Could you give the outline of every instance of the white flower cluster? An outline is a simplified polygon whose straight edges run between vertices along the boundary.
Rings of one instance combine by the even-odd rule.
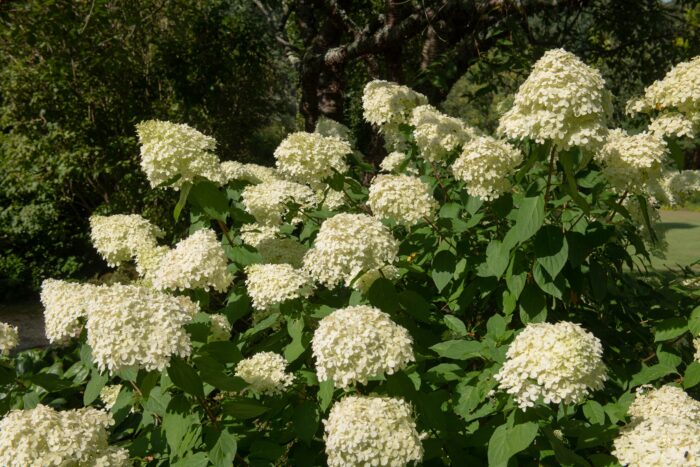
[[[658,467],[667,466],[700,466],[700,402],[691,398],[681,389],[670,386],[665,386],[659,389],[651,389],[646,386],[638,389],[635,400],[629,409],[630,423],[621,429],[619,435],[614,441],[614,450],[612,454],[616,456],[622,465]]]
[[[274,168],[262,166],[255,164],[246,164],[235,161],[224,161],[220,166],[225,182],[237,181],[238,180],[245,181],[252,183],[269,182],[280,179]]]
[[[223,341],[227,341],[230,339],[231,335],[232,326],[226,316],[222,314],[213,314],[209,315],[211,335],[210,334],[209,340],[210,342]]]
[[[274,152],[278,172],[289,178],[298,182],[311,184],[321,182],[325,179],[332,176],[334,172],[345,173],[348,168],[345,159],[347,155],[352,153],[352,148],[348,142],[334,137],[327,137],[317,133],[296,132],[289,135],[283,140]]]
[[[256,248],[262,257],[264,263],[269,264],[289,264],[296,268],[300,268],[305,254],[308,249],[308,247],[291,238],[273,238],[263,240],[256,245]]]
[[[545,403],[577,403],[583,400],[591,390],[601,389],[606,379],[606,368],[602,360],[602,347],[599,340],[580,326],[569,322],[553,323],[530,323],[516,337],[509,347],[506,355],[507,359],[495,378],[499,383],[500,388],[513,395],[520,408],[524,410],[533,406],[540,398]]]
[[[402,467],[411,462],[419,463],[423,456],[421,437],[417,431],[411,407],[408,403],[401,399],[377,396],[348,396],[333,405],[327,418],[324,422],[324,437],[329,467],[364,466],[379,466]]]
[[[336,191],[329,186],[324,184],[316,189],[317,204],[321,206],[323,209],[332,210],[336,210],[345,205],[346,201],[345,194],[341,191]]]
[[[416,145],[420,151],[421,157],[428,161],[435,162],[445,160],[449,154],[458,150],[462,145],[476,136],[475,130],[466,126],[460,119],[445,115],[432,106],[428,105],[422,105],[413,109],[410,122],[415,128],[413,133]]]
[[[246,381],[254,392],[261,394],[274,395],[283,392],[293,383],[294,377],[285,371],[287,363],[285,359],[280,355],[273,352],[259,352],[248,358],[242,360],[235,366],[235,375]]]
[[[224,251],[214,232],[209,229],[201,229],[178,243],[175,248],[167,252],[161,259],[157,270],[154,274],[153,285],[156,289],[163,290],[167,289],[178,290],[195,289],[200,288],[206,290],[212,288],[220,292],[226,291],[234,278],[227,268],[228,262]]]
[[[19,335],[17,327],[4,322],[0,322],[0,352],[4,355],[9,355],[10,351],[16,347],[19,343]]]
[[[380,164],[381,170],[385,172],[390,172],[399,173],[401,165],[407,160],[408,156],[402,152],[395,151],[390,153],[384,158]],[[417,170],[408,163],[403,170],[408,174],[413,175],[417,175]]]
[[[332,119],[322,116],[318,119],[314,132],[326,137],[332,137],[352,143],[353,141],[353,137],[350,129],[346,126]]]
[[[503,193],[509,190],[511,186],[508,177],[523,160],[522,152],[505,142],[487,136],[473,139],[463,147],[462,152],[452,166],[452,170],[456,179],[465,182],[467,191],[470,196],[478,197],[484,200],[492,200],[497,198]]]
[[[399,243],[392,235],[389,229],[377,219],[363,214],[352,214],[342,213],[328,219],[321,225],[313,246],[306,254],[304,258],[304,267],[314,279],[330,288],[335,286],[342,282],[348,287],[360,273],[371,271],[392,264],[396,258]]]
[[[42,282],[40,299],[44,308],[45,334],[50,342],[56,344],[65,344],[71,339],[79,336],[83,328],[84,320],[87,315],[87,304],[94,294],[96,289],[94,285],[66,282],[61,280],[47,279]]]
[[[380,80],[373,80],[366,84],[363,94],[362,99],[365,120],[374,125],[382,127],[388,125],[397,125],[409,122],[413,109],[418,106],[428,104],[427,97],[409,88],[409,87],[386,81]]]
[[[106,385],[100,390],[99,397],[104,404],[107,411],[111,410],[117,400],[123,386],[119,384],[114,385]]]
[[[691,197],[700,192],[700,170],[685,170],[681,171],[673,170],[669,170],[662,173],[661,177],[659,178],[658,183],[653,186],[653,195],[664,203],[672,206],[677,205],[681,205],[688,201]]]
[[[166,368],[172,355],[187,357],[191,351],[190,338],[183,326],[191,322],[198,308],[188,297],[180,296],[174,297],[155,290],[136,286],[119,284],[98,287],[88,305],[87,342],[91,347],[94,360],[101,371],[108,370],[114,373],[127,368],[139,368],[162,371]]]
[[[277,238],[279,233],[279,226],[275,225],[269,225],[257,223],[253,223],[249,224],[245,224],[241,226],[239,233],[242,242],[246,244],[257,248],[257,246],[266,241],[272,240]]]
[[[661,175],[664,162],[668,153],[665,142],[660,138],[650,133],[642,133],[635,135],[629,135],[623,130],[618,129],[610,131],[604,146],[596,153],[595,158],[603,167],[603,173],[614,189],[620,192],[628,191],[636,193],[642,193],[648,190],[650,184],[656,183]]]
[[[99,253],[107,262],[109,266],[115,266],[122,262],[133,260],[140,250],[156,247],[157,238],[163,234],[161,230],[139,215],[132,214],[130,215],[118,215],[104,216],[94,215],[90,218],[91,238],[93,244]]]
[[[247,212],[254,216],[259,224],[276,225],[281,224],[288,210],[287,203],[293,203],[299,205],[301,210],[313,207],[317,202],[316,195],[312,189],[305,185],[293,182],[281,180],[277,180],[248,186],[241,193],[242,202]],[[292,222],[299,222],[298,218]]]
[[[259,310],[296,298],[309,296],[312,291],[310,278],[304,271],[296,269],[289,264],[254,264],[244,268],[247,275],[246,284],[247,292],[252,300],[253,307]]]
[[[593,148],[603,143],[607,131],[606,122],[612,111],[612,102],[610,93],[605,88],[605,83],[599,72],[585,64],[574,55],[562,49],[555,49],[547,52],[535,64],[530,75],[520,87],[516,95],[513,107],[500,118],[498,131],[514,139],[523,139],[528,137],[539,143],[550,141],[564,150],[574,146]]]
[[[170,250],[170,248],[166,246],[157,245],[151,248],[143,248],[139,250],[136,256],[136,268],[139,275],[144,279],[145,283],[152,285],[155,277],[158,272],[161,261]]]
[[[110,414],[93,408],[85,408],[62,411],[57,411],[50,407],[39,404],[36,408],[25,410],[12,410],[0,420],[0,465],[11,467],[40,466],[84,466],[88,465],[116,467],[129,465],[129,453],[124,449],[108,445],[108,429],[114,422]]]
[[[653,119],[649,126],[649,131],[659,137],[670,136],[681,138],[684,137],[692,138],[695,132],[695,128],[700,124],[700,121],[695,122],[678,112],[668,112],[660,115]],[[697,116],[700,117],[700,111]]]
[[[361,305],[338,309],[321,320],[312,340],[312,349],[319,381],[332,380],[336,387],[346,388],[355,383],[366,384],[369,378],[393,373],[405,367],[414,360],[411,337],[406,329],[392,321],[389,315],[373,307]]]
[[[430,187],[418,178],[410,175],[378,175],[372,182],[369,191],[368,204],[375,216],[390,219],[401,225],[412,226],[434,217],[438,204],[430,192]]]
[[[201,133],[187,125],[155,120],[140,122],[136,127],[141,149],[141,166],[153,188],[180,176],[173,184],[174,189],[178,189],[184,184],[192,181],[197,177],[205,178],[218,183],[223,183],[218,158],[213,152],[217,143],[214,139]]]

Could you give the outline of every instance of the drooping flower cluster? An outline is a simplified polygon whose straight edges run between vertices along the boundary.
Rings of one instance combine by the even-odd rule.
[[[254,392],[265,395],[274,395],[283,392],[293,383],[294,377],[285,371],[287,363],[282,356],[273,352],[259,352],[250,357],[240,361],[235,368],[235,375],[246,381]]]
[[[604,87],[605,83],[599,72],[585,64],[574,55],[562,49],[555,49],[546,52],[535,64],[530,75],[520,87],[516,95],[513,107],[500,118],[498,131],[513,139],[531,138],[540,144],[551,140],[558,148],[567,149],[574,146],[593,148],[603,143],[606,133],[606,121],[612,111],[611,95]]]
[[[631,417],[630,423],[621,429],[619,435],[614,441],[614,454],[622,465],[659,467],[664,466],[695,466],[700,464],[700,403],[690,397],[681,389],[667,385],[657,389],[652,389],[648,386],[638,388],[636,397],[628,412]]]
[[[40,299],[44,308],[45,334],[50,342],[56,344],[66,344],[70,339],[79,337],[82,330],[87,313],[87,304],[95,292],[96,286],[88,284],[72,283],[59,280],[47,279],[42,282]]]
[[[411,462],[419,463],[423,456],[423,449],[413,416],[411,406],[402,399],[378,396],[348,396],[333,405],[327,418],[324,422],[324,437],[329,467],[362,466],[381,466],[402,467]]]
[[[247,212],[254,216],[258,223],[268,225],[279,225],[288,211],[287,203],[293,203],[299,205],[301,210],[313,207],[317,201],[314,191],[308,186],[293,182],[280,180],[265,182],[255,185],[249,185],[241,193],[242,202]]]
[[[348,287],[361,272],[366,272],[384,267],[391,264],[395,261],[398,250],[398,242],[392,235],[389,229],[378,220],[372,217],[362,214],[352,214],[342,213],[328,219],[322,223],[313,246],[306,254],[304,258],[304,267],[314,279],[330,288],[335,286],[342,282]]]
[[[438,204],[431,194],[429,186],[416,177],[405,175],[379,175],[373,181],[369,189],[368,204],[375,216],[390,219],[402,225],[411,226],[432,218],[437,210]]]
[[[19,345],[19,334],[17,326],[14,326],[8,323],[0,322],[0,353],[4,355],[9,355],[10,351]]]
[[[429,105],[422,105],[413,109],[410,123],[415,127],[414,136],[416,145],[420,151],[421,157],[428,161],[435,162],[444,160],[449,154],[456,151],[464,144],[476,136],[475,130],[466,126],[460,119],[448,116]]]
[[[497,198],[502,194],[510,189],[511,185],[508,178],[523,159],[523,154],[509,143],[485,136],[473,139],[463,147],[462,152],[452,166],[452,170],[456,179],[465,182],[466,191],[472,196],[478,197],[484,200],[492,200]]]
[[[187,125],[155,120],[140,122],[136,127],[141,149],[141,166],[153,188],[179,177],[171,184],[177,190],[186,183],[191,183],[197,176],[219,183],[223,183],[218,156],[213,153],[216,145],[214,138],[205,135]]]
[[[602,361],[602,346],[599,340],[580,326],[569,322],[553,323],[531,323],[513,340],[508,349],[505,362],[495,378],[499,383],[500,388],[513,395],[518,405],[524,410],[532,406],[541,399],[545,403],[563,403],[568,404],[580,402],[593,390],[601,389],[606,379],[606,368]]]
[[[347,155],[352,153],[352,148],[348,142],[334,137],[327,137],[317,133],[296,132],[289,135],[283,140],[274,152],[278,172],[291,179],[298,182],[312,184],[321,182],[335,173],[333,172],[345,173],[348,168],[345,159]]]
[[[186,296],[171,296],[155,290],[131,285],[119,285],[99,286],[88,304],[87,341],[91,348],[93,357],[100,371],[108,370],[113,373],[128,368],[139,368],[162,371],[167,367],[171,356],[175,355],[185,357],[191,353],[190,338],[183,326],[191,322],[197,311],[197,306]]]
[[[121,215],[101,216],[95,215],[90,218],[91,238],[93,244],[99,253],[107,262],[109,266],[115,266],[122,262],[132,260],[140,250],[156,247],[158,237],[162,235],[161,230],[139,215],[132,214],[130,215]]]
[[[397,126],[403,123],[408,123],[412,112],[415,107],[428,104],[427,97],[405,86],[382,80],[373,80],[366,84],[363,94],[362,99],[365,120],[374,125],[384,127],[388,125]]]
[[[308,247],[291,238],[273,238],[260,241],[255,247],[262,257],[264,263],[269,264],[289,264],[296,268],[300,268],[305,254],[308,249]]]
[[[635,135],[628,135],[623,130],[617,129],[609,132],[607,140],[599,152],[595,155],[595,159],[603,165],[603,173],[614,189],[620,192],[628,191],[636,193],[644,193],[648,188],[650,183],[655,183],[661,176],[664,161],[668,152],[665,142],[655,135],[648,133],[642,133]]]
[[[224,161],[220,166],[223,176],[225,182],[237,181],[239,180],[253,183],[269,182],[280,179],[274,168],[253,164],[246,164],[235,161]]]
[[[230,339],[231,335],[232,326],[226,316],[222,314],[213,314],[209,315],[211,335],[210,334],[209,341],[211,342],[222,341],[226,341]]]
[[[12,410],[0,420],[0,466],[82,466],[89,465],[117,467],[130,465],[128,451],[108,444],[108,429],[114,422],[111,415],[101,410],[90,408],[82,408],[73,410],[57,411],[50,407],[40,404],[34,408],[26,410]]]
[[[369,378],[395,373],[414,360],[411,337],[406,329],[392,321],[389,315],[373,307],[361,305],[338,309],[321,320],[312,340],[312,349],[319,381],[332,380],[335,386],[345,388],[355,383],[366,384]]]
[[[273,305],[282,303],[295,298],[309,296],[312,290],[310,279],[304,271],[296,269],[289,264],[252,264],[245,269],[247,275],[246,284],[248,294],[252,300],[253,307],[259,310],[265,309]]]
[[[99,395],[100,399],[105,405],[105,409],[109,411],[113,407],[117,400],[123,386],[119,384],[114,385],[105,385],[100,391]]]
[[[227,267],[227,259],[224,251],[214,232],[209,229],[201,229],[178,243],[175,248],[167,252],[161,259],[157,270],[154,274],[153,285],[158,290],[170,289],[174,290],[201,289],[208,290],[212,288],[220,292],[225,291],[231,283],[233,278]]]

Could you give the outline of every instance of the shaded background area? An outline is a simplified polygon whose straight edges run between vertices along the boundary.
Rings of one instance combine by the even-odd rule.
[[[152,118],[187,123],[217,139],[220,158],[271,164],[273,149],[288,131],[312,128],[321,115],[349,124],[359,137],[359,147],[375,163],[385,155],[379,137],[362,121],[360,96],[364,85],[372,77],[399,81],[425,93],[441,110],[491,131],[533,62],[548,48],[564,47],[600,69],[616,98],[615,124],[621,124],[625,102],[668,71],[672,65],[700,54],[700,8],[695,1],[619,0],[506,1],[428,0],[419,2],[386,0],[140,0],[130,1],[84,0],[0,1],[0,299],[20,296],[36,289],[45,277],[88,277],[103,272],[106,266],[96,255],[87,237],[87,219],[91,213],[140,213],[162,226],[171,228],[172,193],[150,190],[140,170],[134,124]],[[686,147],[688,167],[697,166],[699,154],[690,141]],[[646,125],[643,120],[624,120],[632,131]]]

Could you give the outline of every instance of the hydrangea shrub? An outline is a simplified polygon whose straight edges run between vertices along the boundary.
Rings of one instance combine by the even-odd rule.
[[[7,355],[18,343],[16,328],[2,327],[0,347],[0,457],[5,465],[233,465],[366,466],[441,465],[697,465],[700,460],[700,329],[700,280],[639,274],[664,244],[656,225],[659,203],[678,203],[700,189],[698,172],[681,171],[672,144],[694,133],[700,110],[696,60],[679,65],[629,108],[649,115],[649,130],[636,135],[608,127],[611,97],[599,73],[565,50],[553,50],[537,62],[502,119],[497,134],[488,135],[428,105],[426,96],[386,80],[367,83],[363,100],[365,118],[384,137],[388,156],[378,169],[364,162],[347,127],[322,119],[315,133],[291,133],[275,152],[276,168],[218,160],[215,140],[186,125],[155,121],[138,124],[143,168],[155,190],[170,190],[180,199],[172,218],[190,229],[182,238],[162,238],[162,230],[135,214],[92,218],[94,248],[116,269],[111,282],[99,285],[46,280],[42,292],[49,348]]]

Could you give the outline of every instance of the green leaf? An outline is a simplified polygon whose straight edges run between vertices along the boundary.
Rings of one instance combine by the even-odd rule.
[[[655,342],[670,340],[679,336],[688,331],[688,323],[686,319],[678,317],[676,318],[671,318],[658,322],[655,329]]]
[[[605,412],[602,406],[597,402],[593,400],[589,400],[584,404],[583,408],[583,412],[586,417],[591,423],[601,425],[605,425]]]
[[[579,192],[575,177],[574,162],[574,154],[570,152],[559,152],[559,161],[564,169],[566,181],[565,190],[566,192],[586,214],[590,214],[590,207],[583,196]]]
[[[483,277],[495,276],[496,278],[500,278],[506,270],[510,261],[510,249],[499,241],[497,240],[492,240],[488,245],[486,251],[486,259],[485,268],[479,271],[479,275]]]
[[[203,384],[201,379],[197,372],[186,362],[181,357],[173,356],[167,371],[169,376],[174,384],[186,392],[200,398],[204,398]]]
[[[442,357],[459,360],[465,360],[479,357],[481,356],[482,344],[478,341],[456,340],[451,340],[435,344],[429,348]]]
[[[308,444],[313,440],[314,436],[318,429],[320,417],[316,404],[307,400],[296,406],[292,416],[292,421],[295,432],[300,439]]]
[[[302,334],[304,327],[304,323],[303,319],[295,319],[293,320],[288,320],[287,325],[287,330],[289,335],[292,339],[292,342],[285,347],[284,354],[286,360],[291,363],[297,359],[306,350],[302,340]]]
[[[439,292],[441,292],[447,285],[452,280],[457,262],[454,254],[449,251],[444,250],[437,253],[433,259],[432,266],[431,276]]]
[[[320,408],[324,413],[329,406],[332,401],[334,393],[334,385],[332,380],[327,380],[319,382],[319,389],[318,396],[320,403]]]
[[[207,455],[207,453],[201,452],[195,452],[197,453],[192,453],[185,456],[178,461],[171,464],[171,467],[205,467],[209,465],[210,460]]]
[[[249,399],[241,399],[234,401],[230,401],[223,404],[222,408],[223,412],[238,419],[244,420],[258,417],[270,409],[269,408],[259,403]]]
[[[535,197],[529,197],[523,198],[518,208],[514,226],[508,231],[503,243],[511,247],[517,243],[521,243],[533,236],[540,228],[544,220],[544,198],[540,195]]]
[[[455,316],[451,315],[445,315],[443,319],[446,325],[453,333],[459,337],[465,337],[467,334],[466,326],[460,319]]]
[[[224,191],[220,190],[215,184],[209,181],[200,181],[191,188],[190,195],[190,200],[192,204],[196,206],[206,214],[209,218],[221,221],[225,221],[229,214],[229,210],[228,199]]]
[[[537,286],[531,284],[527,284],[520,296],[519,302],[520,318],[523,324],[543,322],[546,320],[547,314],[546,298]]]
[[[190,191],[192,187],[191,183],[186,183],[180,187],[180,194],[179,199],[174,209],[173,215],[175,222],[179,219],[181,212],[185,205]]]
[[[496,340],[500,340],[503,336],[506,331],[507,322],[501,315],[495,314],[489,318],[486,325],[487,329],[487,335],[491,337]]]
[[[564,235],[560,229],[553,225],[548,225],[541,228],[535,237],[534,246],[534,250],[537,257],[537,261],[549,274],[553,278],[555,279],[566,263],[568,256],[568,244]]]
[[[371,304],[381,309],[382,311],[390,313],[396,310],[399,305],[399,301],[395,286],[391,281],[382,277],[373,282],[367,293],[367,298]]]
[[[660,364],[650,366],[643,366],[642,370],[635,374],[630,382],[629,387],[630,389],[640,385],[646,384],[662,378],[667,375],[676,372],[675,368]]]
[[[529,422],[509,427],[505,424],[496,428],[489,441],[488,446],[488,463],[489,467],[506,467],[510,458],[530,446],[536,437],[538,432],[538,425],[533,422]]]
[[[688,328],[693,336],[693,337],[697,337],[700,333],[700,306],[697,306],[692,312],[690,318],[688,322]]]
[[[686,369],[683,380],[683,385],[685,389],[692,388],[700,383],[700,363],[695,361],[690,363]]]
[[[246,388],[247,384],[242,378],[229,376],[227,375],[225,366],[213,358],[207,355],[195,357],[193,361],[199,372],[203,381],[219,389],[226,391],[240,391]]]
[[[220,431],[220,432],[215,444],[208,453],[208,457],[212,464],[218,467],[225,467],[233,465],[233,460],[237,450],[237,442],[236,437],[225,429]]]
[[[91,379],[86,386],[85,392],[83,396],[83,405],[87,406],[97,399],[102,389],[105,385],[109,379],[107,374],[101,374],[98,370],[93,370],[91,375]]]

